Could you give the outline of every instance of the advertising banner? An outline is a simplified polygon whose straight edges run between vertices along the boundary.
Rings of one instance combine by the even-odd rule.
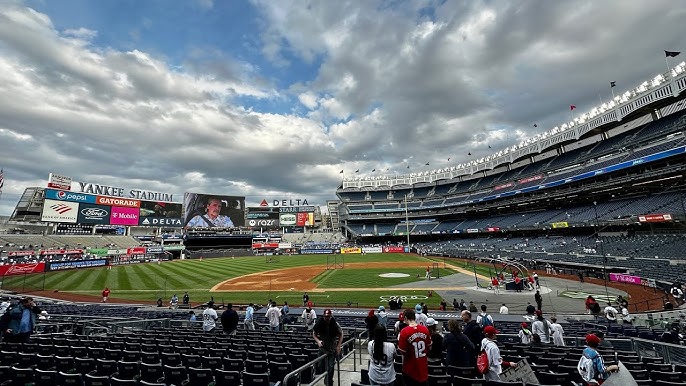
[[[35,255],[35,251],[33,250],[25,250],[23,251],[9,251],[8,254],[9,257],[22,257],[33,256]]]
[[[183,212],[184,226],[193,228],[214,227],[228,228],[245,226],[245,197],[235,196],[213,195],[190,193],[186,192],[184,195]]]
[[[107,255],[126,255],[128,252],[128,250],[126,249],[108,249]]]
[[[638,216],[639,222],[665,222],[672,221],[672,217],[671,214],[652,214],[648,215]]]
[[[79,204],[76,202],[65,202],[47,199],[44,199],[43,209],[41,217],[41,221],[45,222],[68,223],[76,223],[78,215],[78,208]]]
[[[252,246],[253,249],[274,249],[279,248],[279,243],[253,243]]]
[[[479,230],[478,229],[470,228],[466,230],[468,234],[469,233],[479,233]]]
[[[300,253],[303,254],[332,254],[336,252],[335,250],[331,249],[301,249]]]
[[[500,230],[500,228],[498,227],[487,227],[486,230],[488,232],[499,232]]]
[[[273,229],[279,228],[279,224],[278,213],[269,213],[274,214],[278,217],[275,219],[264,218],[262,219],[256,219],[252,218],[247,220],[247,226],[254,228],[275,228]]]
[[[314,213],[312,212],[299,212],[298,214],[297,212],[296,226],[301,227],[310,226],[314,226]]]
[[[146,253],[146,248],[144,247],[132,247],[134,248],[129,248],[126,250],[126,254],[129,255],[142,255]]]
[[[149,246],[146,248],[146,252],[149,254],[157,254],[165,252],[163,246]]]
[[[278,246],[278,248],[283,249],[288,249],[293,248],[292,243],[279,243]]]
[[[569,226],[567,222],[555,222],[553,223],[552,224],[552,228],[565,228],[569,227]]]
[[[111,209],[110,224],[115,225],[138,225],[139,219],[139,209],[130,207],[122,207],[113,206]]]
[[[77,220],[78,224],[109,224],[111,207],[107,206],[90,204],[83,203],[79,205],[79,210]]]
[[[124,207],[131,208],[140,208],[140,201],[132,199],[122,198],[103,196],[96,196],[96,204],[112,206]]]
[[[248,208],[246,216],[247,219],[277,219],[278,221],[279,215],[278,208]],[[269,209],[267,210],[264,209]]]
[[[108,249],[104,248],[90,248],[92,249],[88,249],[87,252],[88,253],[98,256],[107,256],[108,254]]]
[[[48,188],[52,188],[66,190],[71,190],[72,179],[71,177],[59,175],[60,174],[50,173],[47,186]]]
[[[365,253],[382,253],[382,248],[380,247],[363,247],[362,250]]]
[[[161,227],[177,227],[179,228],[183,226],[183,221],[181,217],[177,218],[155,217],[148,216],[146,217],[140,217],[138,225],[142,226]]]
[[[107,265],[107,259],[95,259],[93,260],[79,260],[75,261],[53,262],[49,262],[46,266],[46,271],[56,271],[61,270],[81,268],[98,267]]]
[[[361,248],[351,247],[347,247],[349,248],[341,248],[341,254],[361,254],[362,252]]]
[[[96,196],[82,193],[77,193],[68,191],[52,189],[45,189],[44,194],[46,199],[51,199],[53,200],[86,203],[90,203],[94,204],[96,201]]]
[[[609,273],[610,281],[612,281],[625,283],[641,285],[641,277],[623,274]]]
[[[39,263],[22,264],[4,265],[0,265],[0,276],[4,276],[19,275],[27,274],[44,272],[45,268],[45,263],[41,262]]]
[[[403,253],[405,250],[403,246],[386,246],[382,248],[384,254],[385,253]]]
[[[83,254],[84,250],[82,249],[46,249],[44,250],[40,250],[40,255],[78,255]]]
[[[281,227],[290,226],[295,226],[297,222],[297,214],[289,213],[281,213],[279,217],[279,222]]]
[[[507,188],[514,186],[514,183],[512,182],[510,182],[508,183],[496,186],[494,189],[495,190],[499,190]]]

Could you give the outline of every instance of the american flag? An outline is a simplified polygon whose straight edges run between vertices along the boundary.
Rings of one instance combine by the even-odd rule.
[[[2,192],[2,190],[4,183],[4,170],[2,169],[0,169],[0,192]]]

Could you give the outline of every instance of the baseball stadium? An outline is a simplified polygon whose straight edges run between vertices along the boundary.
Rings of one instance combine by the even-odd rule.
[[[395,324],[403,310],[417,309],[448,335],[449,319],[462,320],[464,309],[481,318],[490,316],[498,331],[498,344],[505,361],[527,364],[502,374],[511,382],[486,381],[471,367],[447,365],[444,357],[430,363],[428,385],[582,385],[577,366],[588,333],[602,333],[611,347],[602,349],[607,361],[619,365],[622,385],[686,385],[684,281],[686,274],[686,105],[686,63],[682,63],[571,120],[509,148],[497,149],[489,156],[452,167],[403,175],[344,178],[334,190],[337,200],[320,203],[264,197],[260,206],[248,207],[245,197],[215,192],[185,192],[182,197],[138,187],[101,185],[46,171],[46,185],[27,187],[9,219],[2,223],[0,276],[2,295],[10,310],[29,296],[41,310],[30,341],[1,343],[0,381],[8,384],[95,385],[325,385],[324,361],[304,318],[313,309],[317,316],[332,314],[343,330],[342,350],[334,378],[339,385],[369,384],[367,344],[371,339],[365,319],[382,314],[389,340],[396,339]],[[552,316],[564,328],[563,344],[523,344],[518,335],[524,324]],[[208,309],[236,311],[241,322],[225,335],[222,325],[208,332],[202,320]],[[244,324],[247,309],[254,310],[254,331]],[[281,313],[276,325],[267,315],[276,306]],[[591,297],[599,307],[588,306]]]

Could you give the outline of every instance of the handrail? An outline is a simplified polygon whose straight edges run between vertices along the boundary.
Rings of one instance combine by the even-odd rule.
[[[304,371],[309,368],[314,368],[315,365],[327,358],[327,354],[323,354],[315,359],[290,372],[286,375],[281,383],[282,386],[286,386],[290,380]],[[357,328],[355,328],[354,336],[348,340],[342,343],[342,347],[353,343],[353,349],[347,354],[338,360],[338,362],[347,358],[351,355],[353,355],[353,363],[356,363],[356,351],[354,347],[354,341],[358,339],[359,335],[357,332]],[[313,385],[326,376],[327,372],[326,369],[322,374],[316,375],[308,385]],[[337,369],[338,373],[338,385],[340,386],[340,364]],[[356,371],[356,366],[354,366],[354,371]]]

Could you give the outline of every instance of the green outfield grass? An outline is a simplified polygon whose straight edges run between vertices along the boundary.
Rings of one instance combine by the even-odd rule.
[[[287,301],[296,305],[301,303],[302,291],[271,291],[269,281],[265,280],[263,292],[209,292],[212,287],[226,280],[239,276],[278,269],[327,264],[327,255],[297,255],[292,256],[281,256],[278,262],[267,262],[264,257],[217,258],[198,260],[181,260],[159,264],[151,263],[115,266],[110,271],[103,267],[71,270],[21,276],[10,276],[3,278],[2,288],[22,291],[47,290],[99,296],[103,288],[110,287],[111,298],[126,299],[139,302],[154,303],[160,296],[166,304],[174,293],[180,298],[185,291],[189,292],[192,303],[207,302],[212,296],[216,302],[231,302],[235,304],[255,303],[264,304],[269,298],[280,302]],[[367,307],[386,303],[381,297],[396,295],[421,298],[427,295],[427,291],[413,291],[390,288],[386,291],[332,291],[336,288],[384,288],[417,281],[424,281],[424,268],[393,268],[393,262],[427,262],[431,260],[414,255],[400,254],[367,254],[363,255],[343,255],[345,264],[360,262],[388,262],[388,268],[369,268],[365,269],[349,268],[326,271],[313,279],[324,292],[309,292],[310,298],[317,304],[351,304]],[[388,272],[407,273],[409,277],[395,278],[382,278],[377,275]],[[443,268],[442,259],[432,259],[440,264],[441,278],[455,273],[451,270]],[[456,261],[448,261],[471,271],[472,265]],[[477,273],[489,275],[489,267],[477,266]],[[437,306],[441,299],[436,296],[427,301]]]

